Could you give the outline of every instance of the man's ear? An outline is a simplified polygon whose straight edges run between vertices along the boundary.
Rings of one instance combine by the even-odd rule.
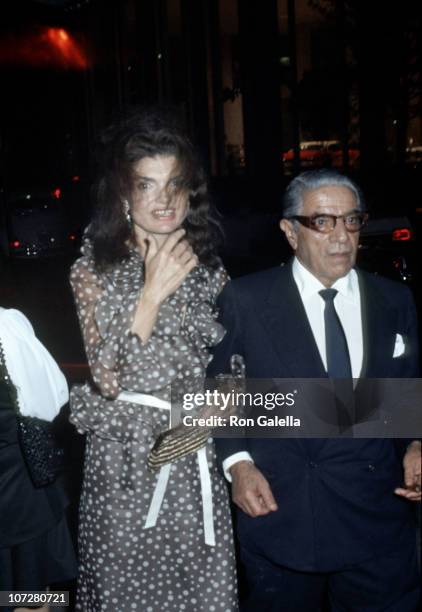
[[[297,235],[292,223],[286,219],[282,219],[280,222],[280,229],[284,232],[287,239],[291,247],[295,251],[297,248]]]

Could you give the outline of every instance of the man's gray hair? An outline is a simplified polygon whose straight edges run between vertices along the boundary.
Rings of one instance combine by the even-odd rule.
[[[356,208],[362,212],[366,210],[366,205],[361,190],[353,180],[337,171],[332,169],[327,169],[323,168],[304,172],[295,177],[288,186],[283,197],[283,209],[282,207],[283,218],[288,218],[296,215],[300,215],[302,211],[304,192],[328,186],[336,186],[345,187],[351,190],[355,197],[356,201]]]

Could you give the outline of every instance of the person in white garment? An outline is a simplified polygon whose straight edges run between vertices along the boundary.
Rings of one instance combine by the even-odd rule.
[[[76,558],[65,515],[67,499],[61,485],[57,482],[39,488],[34,485],[19,442],[17,419],[17,412],[26,417],[34,417],[50,422],[56,417],[63,405],[67,403],[69,395],[65,377],[50,354],[37,338],[28,319],[18,310],[0,308],[0,545],[0,590],[18,592],[31,590],[46,592],[47,587],[76,578]],[[15,607],[19,610],[28,610],[14,605],[3,609],[7,612]],[[48,608],[44,606],[40,609],[45,612]]]

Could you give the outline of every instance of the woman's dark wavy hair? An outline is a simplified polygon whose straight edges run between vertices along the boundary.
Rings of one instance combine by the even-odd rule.
[[[93,186],[94,213],[87,234],[93,245],[93,254],[96,268],[101,271],[128,257],[130,249],[127,243],[134,240],[133,228],[128,224],[124,211],[124,200],[130,200],[134,178],[134,165],[144,157],[154,157],[160,155],[174,155],[179,163],[182,189],[188,189],[189,211],[183,223],[187,239],[201,263],[211,268],[218,267],[217,247],[221,234],[221,229],[210,202],[205,173],[198,155],[173,109],[154,107],[133,111],[105,130],[102,135],[98,161],[97,179]]]

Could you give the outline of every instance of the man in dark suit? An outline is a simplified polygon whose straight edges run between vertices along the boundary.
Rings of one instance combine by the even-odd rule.
[[[327,593],[332,610],[346,612],[413,612],[418,609],[420,576],[417,564],[415,524],[411,503],[421,500],[421,441],[395,441],[391,439],[264,439],[229,438],[216,440],[218,454],[227,477],[232,483],[232,496],[237,509],[237,532],[250,593],[242,609],[250,611],[317,612]],[[418,378],[419,368],[416,313],[411,293],[406,286],[354,269],[360,231],[366,219],[362,194],[353,181],[331,169],[302,173],[289,184],[284,200],[283,218],[280,225],[296,256],[285,266],[231,281],[220,296],[221,320],[228,333],[216,348],[208,376],[229,372],[232,355],[240,355],[245,363],[247,378]]]

